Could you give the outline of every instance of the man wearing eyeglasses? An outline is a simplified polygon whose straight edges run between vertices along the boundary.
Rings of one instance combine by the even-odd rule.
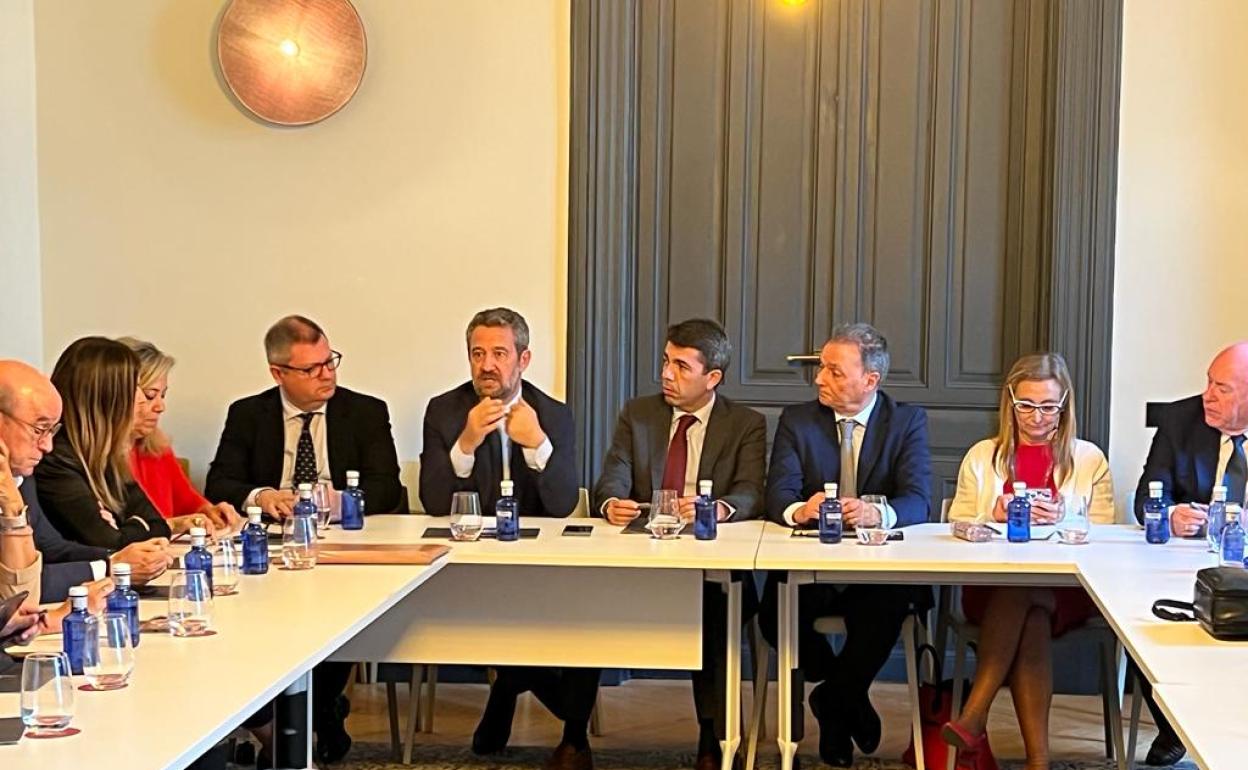
[[[1179,537],[1200,537],[1207,525],[1207,503],[1211,500],[1213,487],[1220,485],[1227,487],[1227,502],[1244,504],[1248,495],[1248,356],[1248,342],[1240,342],[1221,351],[1208,366],[1206,386],[1202,394],[1168,404],[1163,409],[1136,492],[1134,506],[1136,518],[1142,523],[1149,482],[1162,482],[1164,500],[1169,507],[1172,532]],[[1181,759],[1185,753],[1183,744],[1153,702],[1148,686],[1144,683],[1148,704],[1158,722],[1158,735],[1146,756],[1146,765],[1167,766]]]
[[[209,468],[204,495],[213,502],[228,502],[240,510],[257,505],[271,518],[279,520],[292,516],[296,495],[297,484],[327,482],[336,490],[346,489],[346,471],[358,471],[367,503],[366,513],[391,512],[400,506],[401,491],[397,456],[387,405],[381,400],[340,387],[336,377],[343,355],[331,349],[326,333],[313,321],[297,314],[279,319],[265,334],[264,345],[270,374],[277,386],[231,404],[215,456]],[[352,742],[343,725],[350,704],[342,694],[350,676],[350,663],[323,663],[313,670],[313,726],[317,735],[316,758],[328,764],[342,759]]]
[[[48,378],[32,367],[19,361],[0,360],[0,582],[20,583],[18,574],[3,575],[8,570],[29,573],[33,570],[38,574],[39,591],[31,594],[40,603],[64,602],[70,587],[106,578],[113,563],[130,563],[135,584],[142,584],[164,572],[171,562],[165,541],[157,539],[132,544],[115,552],[67,540],[45,517],[38,501],[33,474],[36,466],[52,448],[52,438],[59,431],[62,406],[61,398]]]

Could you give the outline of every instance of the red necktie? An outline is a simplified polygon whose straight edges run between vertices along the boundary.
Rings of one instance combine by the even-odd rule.
[[[686,414],[679,418],[675,432],[669,444],[662,481],[662,488],[675,490],[678,496],[683,496],[685,488],[688,445],[687,432],[698,418],[690,414]]]

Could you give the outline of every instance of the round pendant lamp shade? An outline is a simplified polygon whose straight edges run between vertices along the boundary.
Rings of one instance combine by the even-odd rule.
[[[296,126],[318,122],[337,112],[352,98],[360,84],[366,64],[367,48],[362,20],[349,0],[231,0],[222,18],[218,31],[217,54],[225,82],[241,104],[262,120],[279,125]]]

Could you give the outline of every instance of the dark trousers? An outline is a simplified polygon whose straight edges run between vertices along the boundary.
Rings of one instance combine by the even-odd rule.
[[[346,662],[332,662],[326,661],[315,666],[312,673],[313,721],[313,729],[318,732],[324,727],[343,721],[337,710],[338,696],[342,695],[348,685],[354,664]]]
[[[907,616],[916,609],[925,609],[931,605],[931,588],[922,586],[870,584],[838,586],[823,584],[812,584],[799,587],[798,634],[800,669],[793,672],[793,740],[800,741],[804,733],[804,680],[822,683],[823,702],[834,707],[838,704],[855,704],[866,698],[869,687],[888,659]],[[764,636],[774,646],[777,642],[777,589],[781,578],[774,573],[769,576],[760,611],[760,623]],[[842,616],[847,630],[844,645],[839,654],[835,653],[827,638],[813,629],[816,618],[831,615]]]
[[[721,584],[706,582],[703,592],[702,669],[691,671],[696,716],[701,725],[713,724],[716,737],[721,740],[726,736],[725,723],[726,678],[727,596]],[[758,610],[758,600],[752,573],[733,571],[732,581],[742,583],[742,624],[747,623]]]
[[[596,699],[601,669],[518,666],[506,666],[496,668],[496,678],[492,686],[492,693],[514,697],[530,690],[546,708],[557,718],[578,729],[587,728]]]

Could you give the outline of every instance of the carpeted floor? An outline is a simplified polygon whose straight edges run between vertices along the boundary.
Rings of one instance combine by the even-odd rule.
[[[484,758],[475,756],[465,748],[433,745],[420,747],[415,753],[411,767],[417,770],[539,770],[550,751],[537,748],[513,748],[496,757]],[[618,749],[604,749],[594,751],[594,765],[599,770],[688,770],[694,765],[694,755],[676,752]],[[388,745],[376,743],[357,743],[344,763],[336,766],[336,770],[408,770],[408,766],[394,760]],[[1097,761],[1055,761],[1051,770],[1116,770],[1117,765],[1110,760]],[[896,760],[882,760],[865,756],[855,763],[856,770],[907,770],[908,766]],[[813,770],[827,767],[820,763],[817,756],[802,754],[802,767]],[[772,755],[761,757],[757,766],[762,770],[776,770],[778,760]],[[1001,770],[1019,770],[1023,763],[1015,761],[1001,761]],[[1195,770],[1195,765],[1189,760],[1174,766],[1174,770]]]

